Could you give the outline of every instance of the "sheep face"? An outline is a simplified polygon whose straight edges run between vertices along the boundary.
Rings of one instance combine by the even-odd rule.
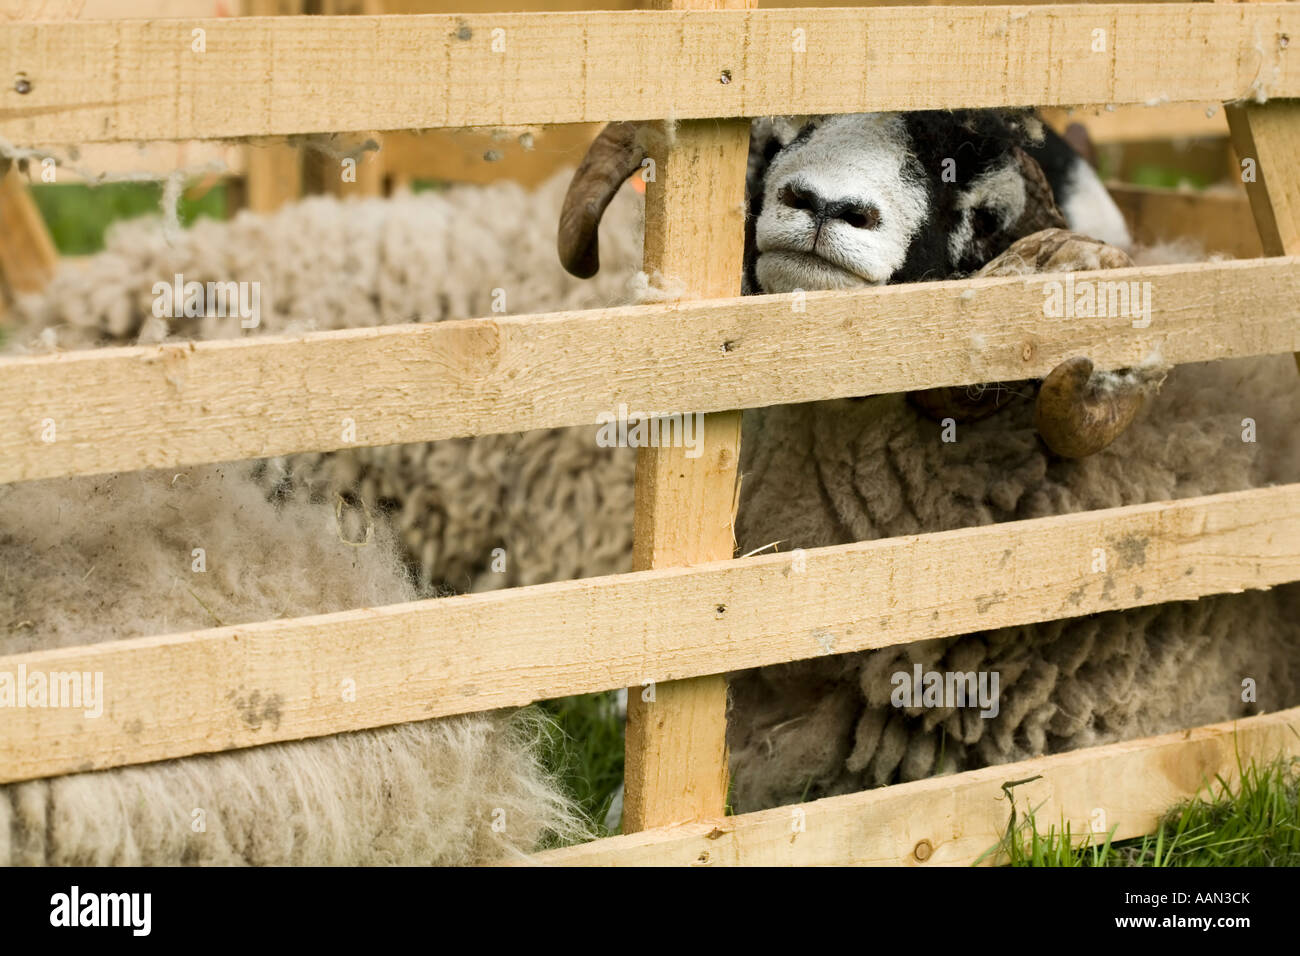
[[[835,289],[886,283],[905,263],[914,237],[926,220],[931,203],[923,172],[911,151],[901,116],[857,115],[810,122],[795,132],[787,124],[773,135],[790,135],[771,161],[764,180],[762,210],[756,221],[756,277],[763,292],[788,292],[797,289]]]
[[[998,114],[926,112],[910,114],[856,114],[797,121],[783,117],[755,124],[749,180],[750,229],[748,291],[770,293],[843,288],[949,277],[974,271],[1027,232],[1019,228],[1031,203],[1021,144],[1029,140],[1021,123]]]
[[[752,123],[746,183],[746,213],[742,293],[783,293],[952,278],[970,274],[994,262],[1015,243],[1038,236],[1033,249],[1022,249],[1016,260],[1038,260],[1045,236],[1064,249],[1072,240],[1056,201],[1057,185],[1077,192],[1082,159],[1027,111],[967,110],[758,119]],[[566,270],[585,278],[599,268],[597,230],[601,215],[620,184],[637,169],[646,152],[640,123],[615,123],[598,135],[572,180],[561,213],[557,247]],[[1098,403],[1090,363],[1082,357],[1050,374],[1038,404],[1040,432],[1058,454],[1078,458],[1102,449],[1121,432],[1141,402],[1137,393],[1116,407],[1109,399]],[[971,422],[1000,410],[1009,390],[994,388],[972,403],[956,388],[942,387],[911,394],[916,409],[928,415]],[[1056,172],[1055,182],[1035,156],[1035,152]]]

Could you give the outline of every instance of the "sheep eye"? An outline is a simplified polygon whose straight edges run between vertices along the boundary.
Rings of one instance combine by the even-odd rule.
[[[841,217],[847,224],[860,229],[876,229],[880,223],[880,212],[875,206],[865,206],[845,212]]]

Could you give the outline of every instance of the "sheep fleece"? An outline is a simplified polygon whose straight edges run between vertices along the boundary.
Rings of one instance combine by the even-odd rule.
[[[561,269],[553,233],[570,174],[560,172],[532,192],[506,182],[394,198],[345,201],[316,196],[264,216],[243,212],[227,223],[202,219],[169,242],[159,219],[135,219],[113,225],[103,252],[60,270],[45,291],[18,299],[9,351],[29,351],[278,334],[491,315],[500,300],[511,314],[593,308],[629,302],[641,260],[642,199],[631,190],[623,190],[606,211],[601,248],[602,270],[592,281],[577,280]],[[303,492],[332,505],[342,492],[350,508],[388,516],[420,585],[450,592],[476,591],[629,571],[634,452],[596,446],[593,426],[367,448],[361,416],[357,447],[267,460],[256,476],[279,494]],[[262,283],[261,322],[256,330],[241,330],[239,316],[155,317],[153,284],[178,274],[197,282],[244,280]],[[504,571],[491,554],[498,546],[507,552]]]
[[[538,762],[539,743],[548,730],[540,714],[520,711],[452,718],[0,786],[0,864],[100,865],[237,864],[451,864],[490,861],[531,851],[545,830],[571,839],[583,832],[572,805]],[[0,487],[0,655],[121,638],[407,601],[418,597],[382,527],[361,547],[344,542],[328,505],[290,500],[275,504],[237,465],[22,483]],[[250,726],[278,720],[273,698],[234,687],[232,706]],[[107,673],[102,720],[113,721],[113,674]],[[206,570],[194,571],[192,548],[203,547]],[[364,673],[357,673],[358,695],[364,694]]]
[[[976,633],[876,651],[817,658],[733,675],[729,736],[736,808],[750,810],[1193,726],[1294,705],[1300,695],[1300,589],[1289,586]],[[1297,455],[1284,439],[1300,412],[1300,384],[1290,355],[1178,367],[1135,423],[1111,447],[1081,462],[1062,461],[1046,452],[1032,428],[1032,401],[1022,397],[988,420],[958,427],[957,442],[942,442],[939,425],[920,418],[899,394],[754,410],[746,418],[742,444],[743,485],[737,532],[741,551],[779,540],[785,548],[806,548],[1245,489],[1300,478]],[[927,671],[999,671],[1000,713],[984,720],[975,708],[894,708],[890,676],[918,663]],[[1125,568],[1146,560],[1140,543],[1097,541],[1108,553],[1108,572],[1089,585],[1104,597],[1125,598]],[[1242,680],[1258,683],[1258,702],[1242,703]],[[1244,417],[1256,419],[1259,441],[1243,442]]]

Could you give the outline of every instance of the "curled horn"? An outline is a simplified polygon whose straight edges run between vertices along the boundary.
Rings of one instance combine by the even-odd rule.
[[[1103,386],[1093,378],[1093,362],[1085,357],[1074,357],[1061,363],[1044,379],[1036,402],[1035,417],[1037,430],[1050,449],[1057,454],[1069,458],[1082,458],[1102,450],[1117,438],[1131,422],[1142,406],[1145,392],[1142,388],[1124,384],[1117,387]]]
[[[618,122],[607,125],[594,140],[574,175],[565,197],[560,217],[557,245],[561,263],[568,272],[580,278],[591,278],[599,270],[598,229],[603,213],[622,183],[638,169],[647,155],[638,135],[645,123]]]

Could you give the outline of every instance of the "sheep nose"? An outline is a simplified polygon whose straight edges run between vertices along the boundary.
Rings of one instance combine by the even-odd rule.
[[[872,204],[853,201],[828,201],[814,190],[806,186],[798,184],[785,184],[778,194],[779,201],[790,208],[808,211],[819,224],[829,220],[840,220],[856,228],[873,229],[879,225],[880,215],[878,208]]]

